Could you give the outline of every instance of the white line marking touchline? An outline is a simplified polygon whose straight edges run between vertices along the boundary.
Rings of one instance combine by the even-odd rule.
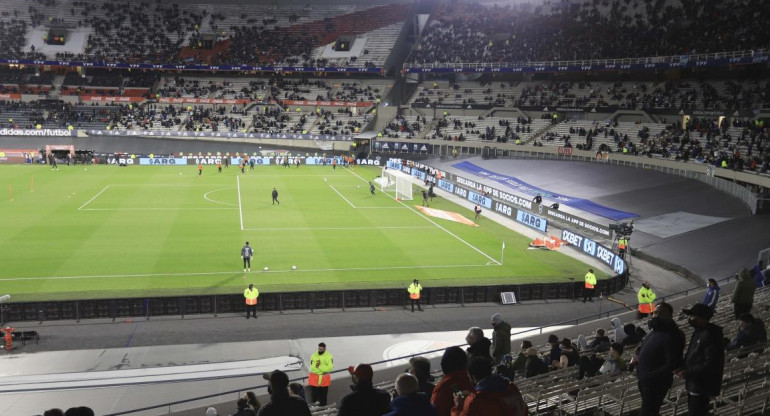
[[[240,230],[244,230],[244,227],[243,214],[241,197],[240,186],[240,176],[236,176],[237,182],[238,204],[240,223]]]
[[[110,185],[107,185],[98,193],[90,199],[80,207],[79,206],[78,210],[82,210],[83,208],[94,200],[110,187]]]
[[[0,278],[0,282],[11,281],[52,280],[85,279],[100,278],[153,277],[169,276],[167,277],[185,276],[228,275],[226,274],[239,275],[244,274],[239,270],[232,271],[212,272],[172,273],[138,274],[98,275],[64,276],[37,277],[17,278]],[[310,269],[284,270],[272,270],[266,273],[302,273],[325,272],[345,272],[349,271],[353,272],[377,270],[384,271],[391,270],[416,269],[466,268],[479,267],[490,267],[489,265],[483,264],[468,264],[466,265],[434,265],[412,266],[373,267],[345,268]],[[247,274],[255,274],[265,273],[258,271]]]
[[[426,220],[455,238],[466,245],[487,258],[493,262],[498,265],[502,265],[499,261],[493,258],[455,234],[440,225],[431,219],[420,212],[407,205],[402,201],[397,201],[409,209],[413,212],[422,217]],[[357,177],[363,181],[368,183],[368,181],[356,173],[351,171],[350,169],[344,169],[351,174]],[[386,193],[386,195],[392,199],[396,199],[390,195]]]

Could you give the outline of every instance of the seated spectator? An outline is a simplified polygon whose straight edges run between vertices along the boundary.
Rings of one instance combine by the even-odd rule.
[[[523,340],[521,344],[521,348],[518,354],[515,359],[510,366],[514,374],[520,376],[524,376],[527,359],[526,350],[532,347],[531,341],[527,340]],[[509,379],[513,380],[513,377],[509,377]]]
[[[269,376],[268,392],[271,400],[259,409],[258,416],[281,416],[285,415],[310,416],[311,414],[307,403],[299,397],[291,396],[288,389],[289,383],[289,379],[285,372],[278,370],[274,370]]]
[[[558,366],[559,369],[570,367],[577,365],[579,359],[579,355],[576,347],[572,343],[570,339],[564,338],[561,342],[561,353]]]
[[[611,319],[611,324],[615,332],[614,341],[620,343],[621,343],[626,336],[623,326],[622,321],[616,317]]]
[[[595,352],[605,352],[609,350],[610,346],[610,342],[609,338],[605,334],[605,330],[602,328],[598,328],[595,333],[594,339],[589,343],[585,339],[585,338],[582,334],[578,335],[577,342],[580,352],[586,352],[590,351]]]
[[[395,384],[395,388],[397,395],[391,403],[392,411],[385,416],[437,416],[436,410],[431,403],[429,397],[423,393],[419,391],[419,383],[416,377],[407,373],[402,373],[396,379]]]
[[[544,361],[539,358],[537,350],[533,346],[526,351],[527,360],[525,364],[525,377],[528,378],[536,376],[547,373],[549,369],[548,365],[546,365]]]
[[[707,306],[711,309],[712,313],[715,312],[716,304],[719,298],[720,288],[715,279],[708,279],[707,290],[704,299],[702,303]]]
[[[293,382],[289,384],[289,393],[290,395],[298,397],[306,401],[305,390],[302,384],[295,382]]]
[[[78,407],[74,407],[70,408],[65,412],[65,416],[95,416],[95,415],[94,411],[90,408],[85,406],[82,406]]]
[[[749,313],[744,313],[738,318],[739,328],[738,333],[728,346],[726,350],[732,350],[747,347],[758,344],[764,344],[767,340],[767,334],[764,322],[760,319],[755,318]]]
[[[558,366],[561,355],[561,349],[558,337],[554,334],[550,334],[548,338],[548,344],[551,346],[549,355],[546,357],[544,361],[547,366],[551,368],[557,368]]]
[[[205,416],[219,416],[219,414],[216,408],[212,407],[208,407],[206,410]]]
[[[644,331],[640,328],[637,328],[634,324],[628,324],[624,325],[623,329],[626,336],[621,343],[625,347],[636,345],[640,343],[644,335]]]
[[[249,404],[246,398],[240,398],[237,402],[237,411],[231,416],[255,416],[256,414],[249,406]]]
[[[420,385],[420,391],[424,393],[430,397],[436,385],[431,382],[434,380],[430,373],[430,361],[424,357],[411,357],[409,364],[409,368],[408,372],[416,377]]]
[[[471,327],[465,339],[469,346],[466,351],[467,351],[469,361],[478,356],[487,358],[491,360],[492,358],[490,354],[491,341],[485,337],[482,329],[478,327]]]
[[[60,409],[56,408],[51,408],[53,409],[46,410],[43,414],[43,416],[64,416],[64,411]]]
[[[468,373],[475,386],[474,391],[463,391],[455,396],[455,405],[452,409],[452,416],[482,415],[487,416],[512,416],[527,415],[527,405],[515,384],[506,378],[496,374],[492,374],[492,362],[482,357],[473,358],[468,367]]]
[[[249,391],[245,393],[244,397],[247,401],[249,405],[249,409],[250,407],[254,412],[256,414],[261,406],[261,404],[258,399],[254,392]]]
[[[603,374],[607,374],[620,372],[625,371],[626,367],[625,361],[622,357],[623,351],[623,346],[619,343],[612,343],[610,349],[610,355],[608,359],[604,361],[604,362],[599,369],[599,373]]]
[[[472,390],[473,386],[466,370],[467,356],[465,352],[459,347],[450,347],[445,350],[440,363],[442,371],[444,375],[434,389],[430,401],[435,407],[439,416],[449,416],[452,408],[454,404],[453,391],[455,387],[461,391]]]
[[[338,416],[379,416],[390,411],[390,394],[384,390],[373,388],[373,370],[371,366],[367,364],[359,364],[356,368],[348,367],[353,383],[350,387],[352,392],[343,397],[340,403]]]

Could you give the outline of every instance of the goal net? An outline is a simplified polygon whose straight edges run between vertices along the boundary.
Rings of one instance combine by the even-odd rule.
[[[393,194],[396,199],[403,200],[413,200],[412,181],[412,177],[405,173],[397,170],[384,168],[382,171],[381,188],[382,192]]]

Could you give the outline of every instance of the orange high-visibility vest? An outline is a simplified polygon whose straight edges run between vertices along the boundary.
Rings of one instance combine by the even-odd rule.
[[[257,289],[249,290],[248,288],[244,290],[244,294],[246,305],[255,305],[257,304],[257,300],[259,293]]]
[[[327,374],[320,376],[318,374],[310,373],[308,377],[308,385],[316,387],[326,387],[330,386],[331,378],[329,374]]]

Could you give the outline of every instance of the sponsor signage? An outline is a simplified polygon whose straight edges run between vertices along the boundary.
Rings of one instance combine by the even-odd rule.
[[[178,98],[170,97],[163,97],[156,100],[160,103],[177,104],[248,104],[252,103],[252,100],[246,99],[226,99],[204,98],[195,98],[187,97],[189,98],[182,97]]]
[[[596,242],[570,230],[563,229],[561,239],[566,242],[576,247],[584,253],[590,256],[597,258],[611,268],[616,274],[623,274],[626,269],[625,261],[608,248]]]
[[[619,64],[609,63],[598,64],[556,65],[552,63],[539,65],[535,64],[525,65],[513,65],[506,67],[494,67],[490,66],[484,67],[445,67],[423,68],[418,67],[404,68],[405,73],[508,73],[569,72],[610,71],[649,70],[680,68],[713,67],[765,63],[770,61],[770,57],[758,54],[752,56],[708,58],[701,59],[694,57],[677,58],[677,61],[665,62],[644,62]]]
[[[261,165],[271,165],[271,158],[267,157],[250,157],[248,161],[254,160],[254,164],[258,166]],[[230,158],[230,164],[238,167],[243,158],[235,156]],[[276,157],[277,160],[280,157]],[[275,162],[278,164],[278,161]]]
[[[575,113],[581,112],[598,113],[613,113],[620,108],[616,106],[597,106],[575,107],[553,105],[551,106],[519,106],[518,108],[525,111],[548,112]]]
[[[601,225],[561,211],[549,208],[544,208],[542,213],[548,217],[562,221],[571,225],[596,234],[606,238],[612,238],[612,233],[608,226]]]
[[[379,166],[381,165],[379,157],[375,158],[377,159],[356,159],[356,164],[359,165],[364,165]]]
[[[400,163],[400,159],[397,159],[398,161],[390,159],[386,163],[387,168],[391,169],[398,170],[400,171],[402,168],[402,164]]]
[[[432,153],[432,144],[411,143],[407,143],[387,141],[382,141],[378,139],[373,142],[374,148],[374,152],[406,153]]]
[[[67,137],[75,136],[77,131],[73,130],[72,131],[65,129],[18,129],[2,128],[0,131],[0,136],[44,136]]]
[[[695,109],[664,108],[643,108],[642,110],[649,113],[654,114],[679,115],[689,115],[697,117],[717,117],[721,116],[744,117],[755,117],[755,111],[749,110],[717,110]]]
[[[367,73],[380,74],[384,73],[384,68],[378,67],[311,67],[289,66],[261,66],[239,65],[212,65],[192,64],[186,65],[135,63],[111,62],[94,62],[59,60],[4,59],[0,59],[0,64],[51,66],[72,67],[101,68],[112,69],[116,68],[123,69],[140,69],[186,71],[251,71],[288,73],[295,72],[315,73],[320,72],[353,73]]]
[[[433,108],[442,110],[451,109],[457,109],[480,110],[488,110],[494,107],[492,104],[475,104],[447,103],[433,103],[415,102],[411,104],[411,108]]]
[[[488,197],[469,190],[468,194],[467,199],[476,204],[483,206],[488,209],[492,209],[492,200]]]
[[[139,165],[148,165],[169,166],[184,165],[188,164],[188,159],[184,158],[168,158],[156,157],[152,158],[144,157],[140,157],[139,160]]]
[[[106,96],[81,96],[82,101],[101,102],[142,102],[146,99],[142,97],[128,97]]]
[[[338,101],[328,101],[306,100],[280,100],[279,102],[284,105],[291,106],[321,106],[344,107],[370,107],[375,104],[372,102],[360,102]]]
[[[411,175],[424,181],[426,177],[426,174],[420,170],[418,169],[412,169]]]
[[[22,97],[22,95],[17,93],[3,93],[1,94],[0,95],[0,100],[20,100]]]
[[[442,179],[439,179],[437,184],[439,188],[446,190],[448,192],[453,193],[454,191],[454,184]]]
[[[517,210],[516,221],[523,224],[535,229],[545,232],[547,231],[547,220],[535,215],[521,210]]]
[[[572,147],[558,146],[557,149],[558,154],[560,155],[564,155],[571,156],[573,153],[573,149]]]
[[[231,138],[254,139],[278,139],[301,140],[342,141],[352,141],[353,136],[286,133],[255,133],[233,132],[214,132],[208,131],[204,132],[184,131],[156,131],[122,130],[108,130],[85,130],[86,134],[91,135],[126,136],[155,137],[172,137],[195,138]]]

